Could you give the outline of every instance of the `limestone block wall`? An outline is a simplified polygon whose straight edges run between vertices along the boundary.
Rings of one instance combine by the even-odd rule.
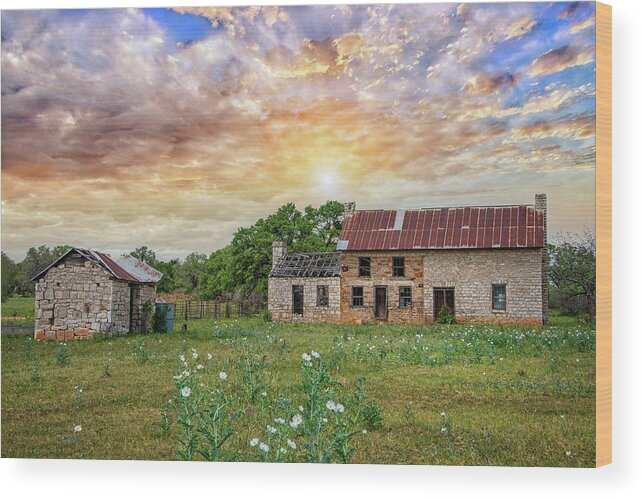
[[[112,312],[112,281],[106,271],[92,262],[82,261],[66,261],[51,269],[36,283],[35,300],[35,339],[47,339],[68,340],[93,334],[111,332]]]
[[[425,252],[424,257],[424,303],[427,319],[433,321],[433,287],[454,287],[456,321],[461,322],[485,322],[538,325],[543,323],[543,281],[542,253],[540,249],[493,249],[489,250],[444,250]],[[506,284],[506,311],[492,311],[492,284]]]
[[[118,334],[124,334],[129,332],[130,324],[130,293],[131,287],[128,283],[114,280],[112,283],[112,293],[111,297],[112,305],[111,315],[112,319],[111,332]]]
[[[273,320],[280,322],[286,321],[299,322],[339,322],[340,316],[340,277],[313,278],[308,276],[304,278],[270,278],[268,284],[268,308],[272,315]],[[293,315],[292,310],[293,301],[292,290],[292,285],[304,285],[304,311],[303,316]],[[329,306],[317,306],[317,285],[329,286]]]
[[[352,252],[346,252],[342,253],[341,266],[341,323],[358,323],[375,322],[375,286],[387,286],[387,303],[388,315],[387,322],[394,323],[421,323],[425,321],[423,284],[424,266],[423,256],[420,252],[404,251],[397,252],[393,251],[379,252],[374,251]],[[405,268],[404,277],[393,277],[392,270],[393,257],[405,257]],[[353,286],[362,286],[364,291],[364,307],[352,307],[352,291]],[[399,293],[400,287],[411,287],[412,299],[410,307],[399,307]],[[359,257],[371,257],[371,277],[359,277]]]

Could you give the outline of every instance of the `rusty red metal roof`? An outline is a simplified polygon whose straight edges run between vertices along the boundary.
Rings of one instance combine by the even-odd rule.
[[[528,205],[510,206],[438,208],[411,210],[359,210],[346,215],[337,250],[401,250],[446,249],[521,248],[539,248],[544,246],[544,212]]]
[[[98,264],[111,274],[116,279],[134,283],[149,284],[156,283],[161,280],[163,274],[145,263],[129,255],[124,254],[115,258],[108,254],[84,248],[72,248],[58,259],[31,279],[35,282],[52,267],[57,265],[68,257],[71,253],[76,253],[89,260]]]

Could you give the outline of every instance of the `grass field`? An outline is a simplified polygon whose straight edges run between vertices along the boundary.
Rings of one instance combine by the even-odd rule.
[[[13,325],[26,325],[34,323],[35,307],[34,297],[11,296],[7,300],[7,301],[1,304],[1,310],[2,324]]]
[[[2,457],[126,459],[191,459],[295,461],[536,466],[593,466],[595,462],[595,335],[592,329],[572,323],[542,328],[506,328],[486,326],[407,326],[377,325],[345,326],[264,323],[258,319],[231,322],[191,321],[187,330],[166,334],[99,339],[62,345],[19,338],[2,338]]]

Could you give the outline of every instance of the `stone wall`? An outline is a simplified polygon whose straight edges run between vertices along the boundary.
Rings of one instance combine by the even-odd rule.
[[[112,316],[112,323],[111,332],[118,334],[124,334],[130,331],[130,294],[131,286],[126,282],[113,280],[112,283],[112,308],[111,312]]]
[[[363,252],[343,252],[341,262],[341,323],[362,323],[375,321],[374,292],[375,286],[387,286],[387,322],[396,323],[420,323],[424,322],[423,276],[424,272],[423,255],[418,252],[407,251],[393,252],[384,252],[367,251]],[[392,258],[395,256],[405,257],[405,268],[404,277],[392,277]],[[412,299],[410,307],[399,307],[399,291],[400,287],[411,287]],[[359,257],[371,257],[371,277],[359,277]],[[364,293],[364,305],[360,307],[352,307],[352,292],[354,286],[362,286]]]
[[[428,319],[433,320],[433,287],[454,287],[456,321],[461,322],[487,322],[511,324],[539,325],[543,323],[542,260],[542,251],[537,249],[448,250],[433,251],[425,253],[424,268],[424,305]],[[492,284],[506,284],[506,311],[492,311]]]
[[[110,332],[112,317],[112,281],[108,273],[97,265],[85,260],[64,262],[52,268],[36,282],[35,301],[35,316],[36,320],[35,339],[47,339],[68,340],[85,337],[97,332],[104,333]]]
[[[340,281],[338,277],[315,278],[311,277],[297,278],[274,278],[269,278],[268,287],[268,308],[272,315],[273,320],[279,322],[287,321],[294,322],[325,322],[330,323],[339,322],[340,315]],[[292,285],[304,285],[304,312],[302,316],[292,314],[293,301],[292,290]],[[317,306],[317,285],[329,286],[329,306]]]

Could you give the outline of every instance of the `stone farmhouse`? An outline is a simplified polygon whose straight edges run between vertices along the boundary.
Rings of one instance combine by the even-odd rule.
[[[546,194],[536,194],[534,205],[440,208],[409,210],[355,210],[355,203],[346,203],[344,224],[335,253],[304,253],[288,252],[284,242],[273,242],[273,266],[268,283],[268,306],[275,321],[354,323],[380,322],[421,324],[434,322],[444,305],[460,322],[538,325],[547,322],[548,298],[546,271]]]
[[[115,257],[96,251],[74,247],[33,278],[35,285],[36,314],[35,339],[42,340],[46,339],[69,340],[87,337],[97,333],[113,335],[145,331],[147,318],[144,312],[146,301],[153,307],[156,297],[156,285],[162,277],[161,273],[136,258],[126,255]]]

